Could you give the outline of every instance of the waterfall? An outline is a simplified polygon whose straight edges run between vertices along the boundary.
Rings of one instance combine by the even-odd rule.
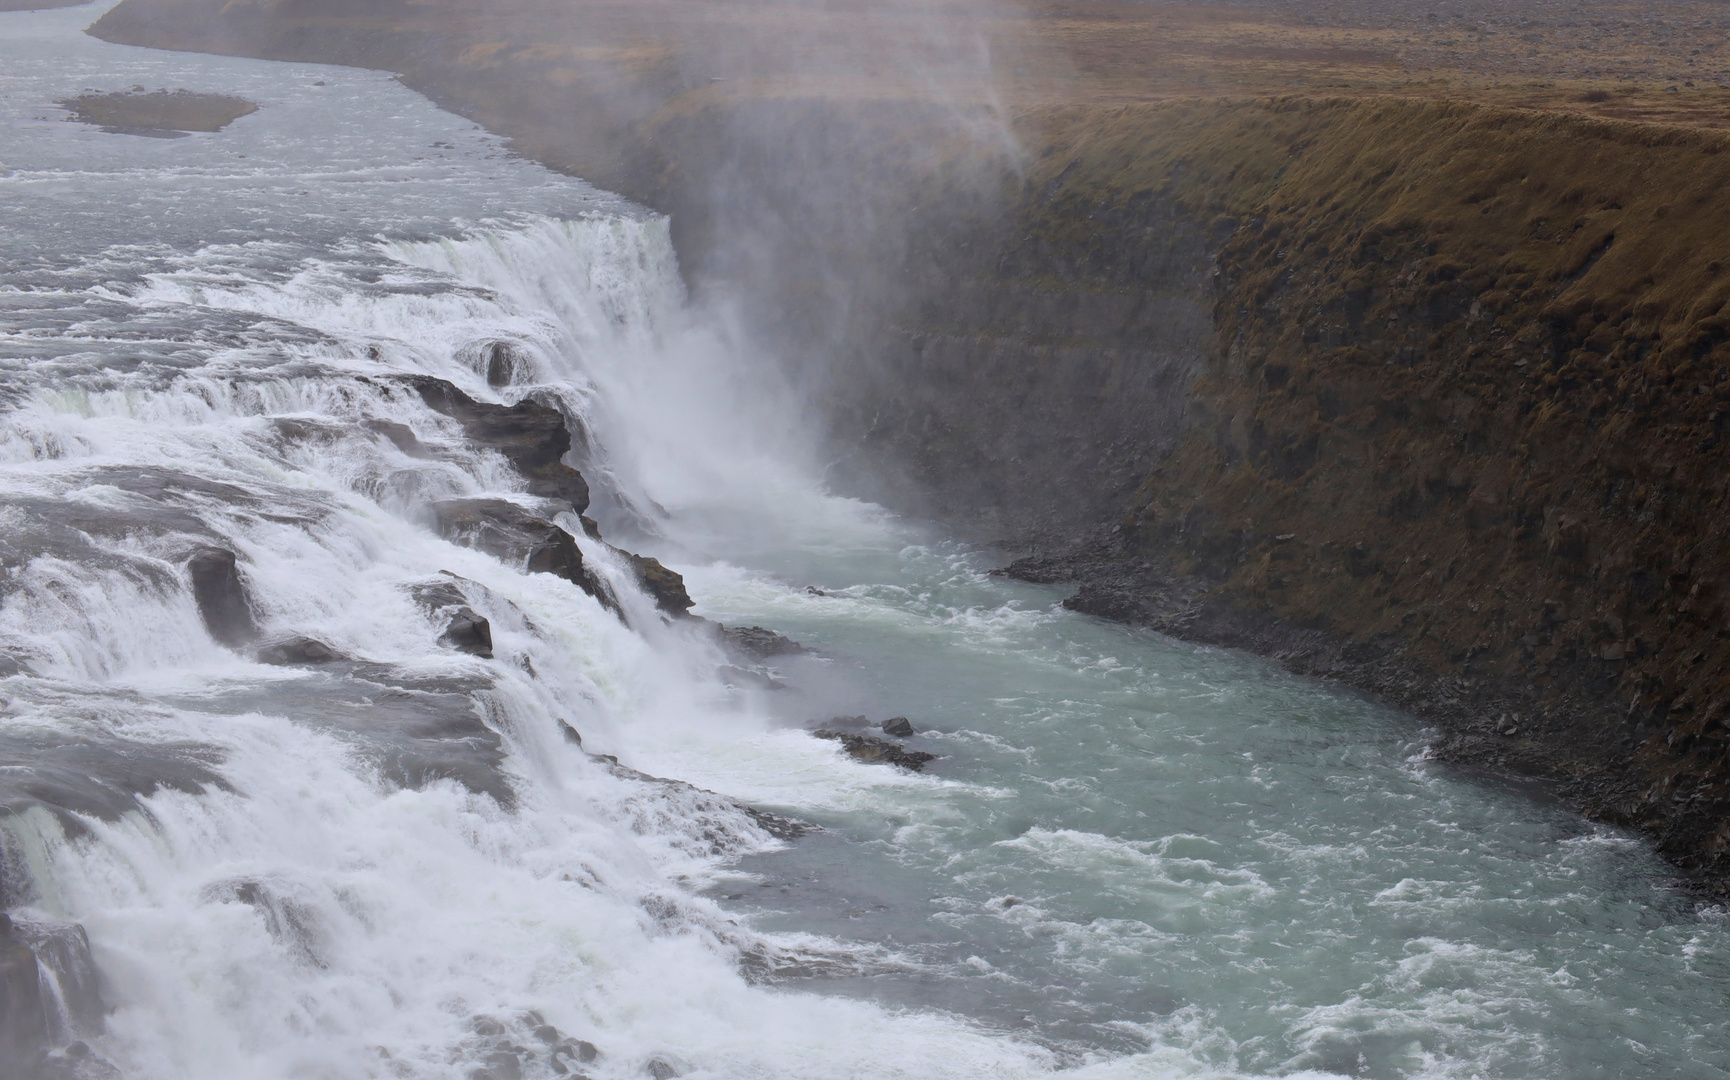
[[[87,287],[11,294],[79,346],[57,362],[13,369],[0,437],[6,567],[0,641],[12,674],[0,687],[7,896],[20,925],[87,934],[105,1008],[76,1021],[59,1005],[49,1063],[147,1077],[637,1075],[656,1068],[770,1076],[836,1075],[838,1031],[861,1042],[855,1075],[895,1068],[989,1076],[1040,1068],[1042,1053],[934,1017],[894,1019],[871,1006],[753,987],[785,964],[879,965],[899,960],[823,939],[757,934],[698,893],[731,858],[780,846],[773,820],[727,797],[632,770],[637,749],[679,743],[691,753],[756,739],[806,767],[833,768],[830,747],[773,726],[752,695],[721,678],[725,657],[703,623],[662,617],[621,560],[569,512],[554,512],[613,594],[613,605],[576,582],[440,537],[427,506],[481,497],[547,513],[513,462],[430,404],[411,379],[434,377],[482,406],[534,402],[559,411],[605,527],[652,539],[672,527],[668,504],[748,495],[766,473],[818,497],[738,385],[691,384],[731,342],[687,303],[664,219],[634,211],[476,226],[440,239],[363,241],[331,253],[256,242],[150,254],[130,275],[91,275]],[[233,554],[204,587],[241,596],[240,631],[213,623],[195,563],[207,551]],[[490,657],[452,647],[452,604],[486,621]],[[123,363],[128,328],[144,324],[173,362]],[[100,1056],[69,1058],[61,1048],[76,1022],[99,1031]]]

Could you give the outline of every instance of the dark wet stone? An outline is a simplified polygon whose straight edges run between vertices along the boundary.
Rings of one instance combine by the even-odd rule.
[[[187,563],[195,600],[208,630],[215,641],[232,648],[245,645],[256,639],[258,635],[234,553],[226,549],[206,547],[195,552]]]
[[[489,620],[465,606],[453,612],[444,632],[439,639],[440,643],[460,651],[485,659],[493,659],[493,647]]]
[[[549,573],[573,582],[617,615],[621,609],[608,583],[588,568],[574,538],[549,518],[505,499],[473,498],[438,501],[431,506],[441,535],[454,542],[480,550],[532,573]]]
[[[881,729],[885,734],[901,738],[911,737],[916,732],[907,717],[893,717],[882,722]]]
[[[436,621],[443,620],[444,629],[439,639],[440,643],[464,652],[487,659],[493,658],[490,622],[473,610],[461,586],[465,581],[472,588],[485,591],[482,586],[450,574],[448,578],[417,583],[408,588],[415,601]]]
[[[45,1001],[35,953],[16,931],[10,916],[0,912],[0,1062],[23,1063],[39,1060],[50,1047],[51,1032],[49,1002]]]
[[[309,637],[297,636],[261,646],[256,657],[262,663],[283,666],[316,665],[342,660],[343,656],[323,642]]]
[[[562,737],[566,741],[580,748],[582,744],[582,736],[574,727],[561,718],[558,723]]]
[[[857,760],[864,762],[881,762],[914,771],[921,771],[926,763],[936,759],[936,755],[918,751],[909,751],[897,744],[873,736],[824,728],[812,731],[813,737],[841,742],[848,754]]]
[[[367,421],[365,426],[370,430],[386,438],[406,455],[420,459],[431,458],[433,453],[424,445],[407,425],[395,422],[375,419]]]
[[[0,654],[0,678],[4,678],[9,676],[29,673],[29,669],[20,660],[8,655]]]
[[[646,1074],[654,1080],[670,1080],[680,1075],[679,1071],[670,1063],[660,1058],[651,1058],[646,1065]]]
[[[685,616],[694,603],[689,596],[681,575],[667,568],[654,558],[637,555],[615,548],[630,566],[640,585],[654,600],[660,610],[676,617]]]
[[[441,609],[467,606],[468,599],[457,582],[465,580],[450,574],[447,578],[417,583],[409,587],[409,591],[418,604],[433,614]]]
[[[513,382],[518,360],[513,349],[506,343],[496,342],[487,346],[483,354],[486,380],[489,386],[497,388],[509,385]]]
[[[802,654],[811,651],[804,646],[776,632],[759,626],[731,627],[722,626],[720,631],[723,641],[730,649],[751,659],[761,661],[775,656]]]
[[[580,515],[589,506],[589,487],[580,473],[562,461],[573,442],[561,411],[528,399],[510,406],[476,401],[444,380],[417,375],[406,379],[430,408],[459,422],[472,443],[501,452],[524,477],[532,494],[567,500]]]
[[[94,1078],[117,1075],[111,1065],[94,1056],[82,1041],[56,1050],[60,1038],[94,1036],[101,1033],[105,1009],[98,990],[98,978],[84,929],[75,923],[16,921],[0,912],[0,1077],[22,1080],[58,1080],[62,1077]],[[68,1032],[62,1027],[61,1019],[71,1026]]]
[[[750,806],[741,806],[745,813],[763,830],[776,838],[790,841],[813,832],[819,831],[819,827],[799,820],[779,815]]]

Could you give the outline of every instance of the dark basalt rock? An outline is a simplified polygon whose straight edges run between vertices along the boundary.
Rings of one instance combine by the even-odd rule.
[[[576,584],[617,615],[621,611],[609,583],[589,569],[573,536],[547,518],[508,500],[479,498],[444,500],[431,506],[441,535],[454,542],[483,551],[532,573],[550,573]]]
[[[750,806],[740,804],[743,811],[764,831],[781,840],[790,841],[813,832],[820,831],[820,827],[800,820],[779,815]]]
[[[776,632],[759,626],[733,627],[721,626],[720,631],[724,644],[733,651],[750,659],[759,661],[782,655],[804,654],[810,652],[808,648]]]
[[[839,741],[851,757],[863,762],[882,762],[917,772],[922,770],[926,763],[936,759],[937,755],[918,751],[909,751],[896,744],[877,737],[827,728],[820,728],[811,733],[816,738]]]
[[[879,728],[886,734],[900,738],[912,737],[916,732],[907,717],[895,717],[883,721]]]
[[[99,994],[97,974],[83,927],[73,923],[16,922],[0,911],[0,1077],[10,1080],[106,1080],[120,1076],[112,1065],[93,1054],[82,1038],[100,1033],[106,1009]],[[80,1040],[58,1049],[58,1043],[69,1036]]]
[[[431,451],[424,445],[407,425],[390,421],[374,419],[366,422],[365,426],[370,430],[386,438],[407,456],[424,460],[433,456]]]
[[[471,608],[466,597],[457,583],[462,580],[452,575],[450,580],[427,582],[414,586],[411,591],[416,601],[434,617],[446,619],[445,628],[439,639],[440,643],[463,652],[486,659],[494,658],[489,621]]]
[[[256,640],[258,633],[248,602],[244,585],[238,573],[236,556],[231,550],[210,547],[197,550],[187,563],[195,600],[209,632],[216,641],[231,648],[240,647]]]
[[[630,566],[644,590],[649,593],[660,610],[676,617],[685,617],[694,604],[686,589],[681,575],[667,568],[655,558],[641,556],[615,548]]]
[[[16,931],[10,916],[0,913],[0,1061],[18,1063],[36,1061],[49,1049],[51,1033],[49,1003],[44,1000],[36,955]]]
[[[460,651],[486,659],[493,659],[493,646],[489,620],[465,606],[454,612],[444,632],[439,639],[440,643]]]
[[[526,1075],[545,1075],[546,1071],[571,1080],[586,1080],[586,1075],[577,1066],[593,1062],[601,1056],[592,1043],[567,1036],[537,1012],[528,1011],[510,1020],[480,1014],[473,1017],[469,1023],[470,1037],[463,1040],[463,1050],[468,1060],[481,1062],[467,1071],[468,1080],[521,1080]]]
[[[261,646],[257,654],[257,660],[261,663],[282,666],[313,665],[335,662],[343,659],[342,655],[323,642],[309,637],[297,636]]]
[[[500,451],[527,480],[530,493],[568,501],[579,515],[588,508],[590,499],[588,485],[580,473],[561,460],[572,447],[572,438],[560,410],[527,399],[510,406],[476,401],[446,381],[420,375],[406,379],[430,408],[460,422],[470,440],[478,445]]]

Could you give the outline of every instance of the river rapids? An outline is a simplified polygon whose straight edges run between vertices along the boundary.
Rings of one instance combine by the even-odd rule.
[[[1689,902],[1643,843],[1512,787],[1431,764],[1410,718],[1253,660],[1104,624],[1061,609],[1062,593],[989,576],[994,556],[823,488],[820,447],[724,308],[687,298],[665,218],[509,154],[498,140],[375,72],[118,48],[83,36],[94,10],[0,14],[0,898],[0,1076],[204,1080],[1026,1077],[1726,1077],[1730,1068],[1730,935],[1723,912]],[[536,494],[524,470],[419,389],[447,385],[480,408],[533,403],[562,419],[596,527]],[[169,139],[72,123],[58,100],[137,88],[218,92],[260,105],[222,131]],[[467,500],[539,514],[575,543],[588,578],[554,574],[441,531],[434,507]],[[920,773],[860,760],[809,730],[847,716],[859,732],[903,715],[916,732],[894,744],[936,757]],[[667,615],[623,548],[681,572],[701,620]],[[811,651],[741,659],[715,625],[770,627]],[[485,620],[491,648],[465,647],[456,618]]]

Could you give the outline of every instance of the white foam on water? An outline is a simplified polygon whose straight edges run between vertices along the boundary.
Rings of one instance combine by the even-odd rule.
[[[0,119],[9,140],[0,203],[11,214],[0,308],[0,649],[28,670],[0,677],[0,784],[19,809],[4,819],[7,901],[22,915],[84,924],[113,1009],[95,1047],[135,1079],[472,1077],[509,1043],[537,1046],[529,1013],[601,1048],[595,1078],[641,1077],[654,1056],[697,1078],[1124,1076],[1563,1076],[1595,1052],[1649,1077],[1682,1060],[1712,1076],[1725,1025],[1698,1004],[1724,985],[1722,921],[1653,915],[1607,883],[1645,850],[1613,829],[1552,841],[1557,816],[1470,786],[1410,754],[1416,734],[1384,713],[1234,657],[1083,621],[1057,607],[1058,593],[987,578],[979,554],[822,489],[802,405],[728,316],[686,297],[666,220],[525,162],[379,73],[120,49],[77,36],[90,11],[0,15]],[[704,615],[763,622],[819,647],[788,692],[737,685],[707,632],[662,621],[620,557],[582,536],[583,556],[620,590],[625,622],[575,585],[441,540],[428,526],[426,502],[446,496],[524,497],[522,479],[401,382],[431,374],[486,402],[549,402],[564,411],[607,534],[682,571]],[[220,135],[162,144],[39,118],[58,95],[139,84],[243,93],[264,106]],[[264,640],[314,636],[352,663],[278,668],[211,640],[192,598],[185,560],[204,543],[233,550]],[[929,707],[917,742],[947,758],[924,775],[860,764],[798,728],[850,694]],[[838,850],[835,891],[746,917],[715,894]],[[451,651],[414,591],[452,579],[493,630],[494,660]],[[851,872],[885,893],[886,922],[828,931]],[[788,849],[736,800],[825,822],[833,832]],[[952,1015],[885,988],[987,985]],[[401,448],[380,423],[406,426],[422,449]],[[881,1003],[814,991],[851,982]],[[544,1055],[527,1055],[528,1080],[553,1076]]]

